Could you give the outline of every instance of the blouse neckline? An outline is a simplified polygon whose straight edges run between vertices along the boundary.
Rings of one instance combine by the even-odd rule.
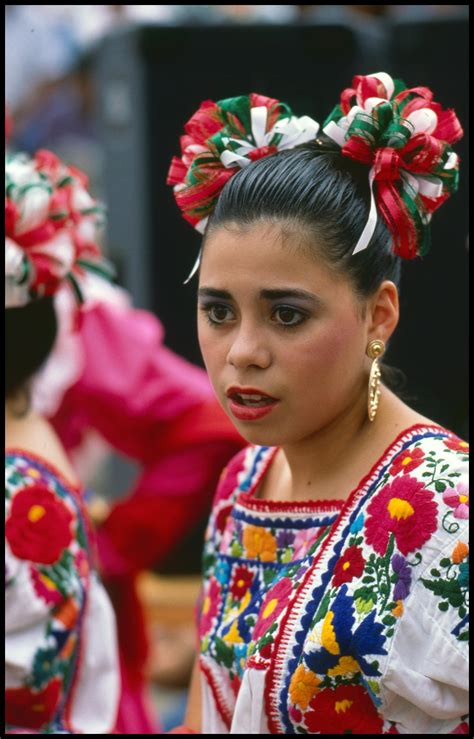
[[[256,498],[255,493],[264,476],[267,472],[274,458],[280,447],[275,447],[271,449],[260,469],[255,476],[249,490],[240,492],[237,498],[237,502],[252,510],[270,513],[272,512],[299,513],[322,511],[320,512],[341,511],[344,506],[353,496],[356,491],[362,488],[367,481],[404,437],[417,430],[433,431],[451,434],[447,429],[436,424],[427,424],[419,422],[401,431],[397,436],[386,448],[373,465],[369,472],[364,475],[354,489],[345,497],[336,499],[321,499],[301,501],[278,501]]]

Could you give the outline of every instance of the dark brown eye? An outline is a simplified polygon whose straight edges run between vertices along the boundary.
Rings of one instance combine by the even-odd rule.
[[[282,306],[275,309],[274,314],[278,324],[285,326],[295,326],[300,324],[305,320],[305,316],[300,311],[290,307]]]
[[[229,319],[231,315],[231,310],[227,306],[221,305],[216,305],[210,306],[207,309],[208,316],[210,321],[214,323],[222,323]]]

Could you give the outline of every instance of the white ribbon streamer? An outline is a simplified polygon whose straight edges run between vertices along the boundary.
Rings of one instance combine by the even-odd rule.
[[[197,258],[193,267],[187,279],[183,282],[183,286],[189,283],[192,278],[198,270],[201,262],[202,252],[202,248],[201,248],[198,254]]]
[[[369,182],[371,197],[371,202],[368,220],[351,255],[353,255],[365,249],[368,245],[373,235],[377,221],[377,212],[375,199],[373,189],[373,183],[375,176],[375,172],[374,167],[371,167],[369,174]]]

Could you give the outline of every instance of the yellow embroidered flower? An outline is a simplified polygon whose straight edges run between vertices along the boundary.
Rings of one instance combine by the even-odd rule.
[[[339,659],[338,664],[326,673],[330,676],[343,675],[348,677],[353,675],[360,671],[360,667],[357,661],[353,657],[349,656],[344,656]]]
[[[323,623],[321,634],[321,645],[331,654],[336,655],[340,655],[340,648],[336,640],[336,637],[334,629],[332,625],[332,621],[334,614],[332,611],[328,611]]]
[[[451,559],[454,564],[460,564],[467,556],[469,552],[469,547],[465,542],[458,541],[455,546],[453,550],[451,555]]]
[[[275,538],[270,531],[249,524],[244,530],[243,537],[243,544],[245,548],[247,557],[252,558],[257,558],[264,562],[273,562],[276,558],[276,552],[277,546]]]
[[[304,665],[300,664],[292,677],[289,688],[290,697],[294,705],[298,705],[304,710],[306,710],[311,700],[319,690],[318,686],[322,681],[312,672],[305,669]]]
[[[237,621],[234,621],[231,628],[227,634],[223,637],[223,641],[230,643],[242,643],[243,640],[238,630]]]

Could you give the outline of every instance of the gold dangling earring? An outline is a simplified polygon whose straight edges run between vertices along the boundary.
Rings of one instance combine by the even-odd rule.
[[[370,372],[368,391],[368,417],[371,422],[375,419],[380,399],[380,385],[381,371],[378,362],[378,358],[385,352],[385,345],[383,341],[375,339],[369,342],[366,351],[367,356],[373,360]]]

